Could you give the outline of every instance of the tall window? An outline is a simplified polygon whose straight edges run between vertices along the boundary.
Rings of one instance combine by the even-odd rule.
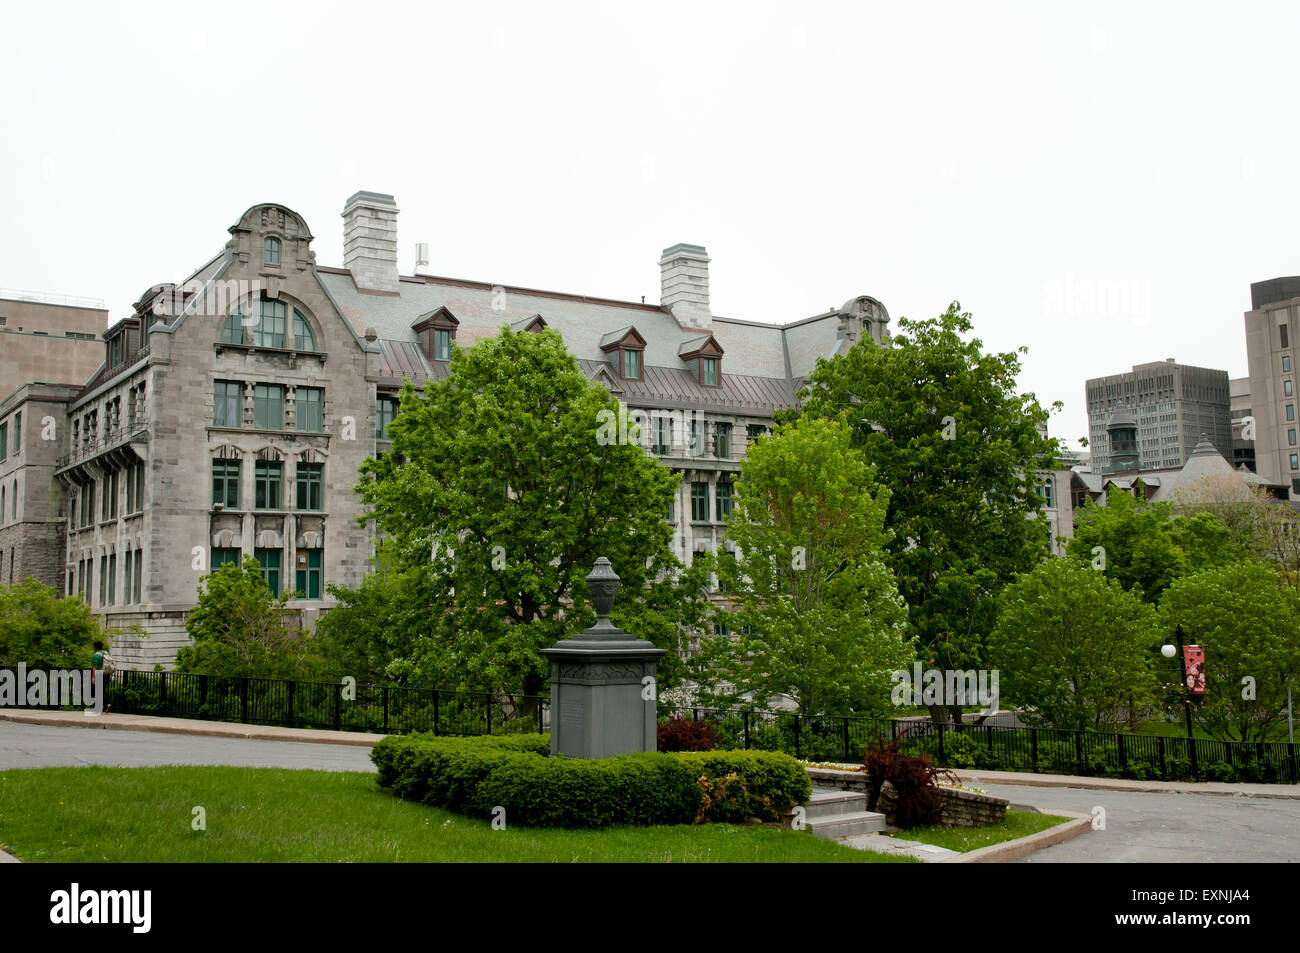
[[[725,481],[718,481],[715,491],[716,505],[716,519],[720,522],[725,521],[732,512],[732,483]]]
[[[1284,324],[1279,325],[1280,337],[1280,344],[1283,349],[1289,347],[1288,334],[1288,326]]]
[[[747,442],[752,442],[766,433],[767,428],[762,425],[749,424],[746,429]]]
[[[95,487],[93,481],[82,488],[82,502],[81,506],[82,514],[82,528],[92,526],[94,519]]]
[[[298,550],[297,555],[295,589],[306,598],[313,599],[321,598],[321,576],[322,552],[319,548],[311,550]]]
[[[704,385],[709,386],[718,386],[719,380],[718,360],[715,358],[701,358],[701,380]]]
[[[113,470],[106,480],[104,508],[105,508],[104,519],[116,519],[118,514],[119,471]]]
[[[134,552],[129,547],[124,554],[123,590],[124,602],[129,605],[134,601],[132,597],[133,563]]]
[[[256,461],[255,468],[255,509],[279,509],[281,505],[282,461]]]
[[[293,329],[294,335],[294,348],[301,352],[313,352],[317,350],[314,333],[306,319],[299,311],[295,309]]]
[[[284,416],[284,389],[282,385],[256,384],[254,388],[254,425],[257,430],[283,430]]]
[[[21,435],[22,411],[16,413],[14,417],[13,438],[13,454],[18,456],[21,452]]]
[[[117,567],[117,561],[116,554],[111,554],[108,559],[108,595],[107,604],[113,605],[117,603],[116,585]]]
[[[731,442],[732,424],[728,423],[717,423],[715,426],[715,455],[719,458],[729,458],[731,455]]]
[[[654,445],[651,451],[660,455],[667,455],[671,450],[673,436],[672,431],[672,418],[667,416],[660,416],[655,419],[654,428]]]
[[[1288,379],[1284,381],[1284,396],[1293,396],[1293,392],[1292,381]]]
[[[132,601],[138,603],[142,601],[142,578],[143,556],[143,549],[138,547],[135,554],[134,577],[133,597]]]
[[[143,512],[143,499],[145,475],[146,469],[144,461],[139,461],[134,465],[135,486],[135,512]]]
[[[245,343],[244,326],[244,315],[242,310],[237,307],[235,311],[226,316],[221,329],[220,343],[224,344],[241,345]]]
[[[1288,429],[1288,444],[1292,446],[1297,446],[1297,433],[1296,429]]]
[[[1288,404],[1286,407],[1286,421],[1295,421],[1295,404]]]
[[[636,350],[625,350],[622,351],[624,360],[623,375],[624,379],[635,380],[640,379],[641,374],[640,370],[641,364],[641,352]]]
[[[441,361],[449,361],[451,356],[451,333],[449,329],[440,329],[434,328],[434,360]]]
[[[296,506],[297,510],[316,511],[323,509],[323,463],[307,463],[299,462],[296,467]]]
[[[377,439],[389,439],[388,432],[388,426],[396,418],[399,408],[399,401],[395,398],[382,396],[377,398],[376,419],[377,423],[376,432]]]
[[[236,428],[240,427],[240,402],[242,394],[242,385],[238,382],[217,380],[214,387],[214,426]]]
[[[691,501],[692,510],[691,517],[693,522],[707,522],[709,517],[708,500],[708,482],[692,482]]]
[[[264,263],[270,265],[280,265],[281,243],[279,239],[272,237],[266,237],[264,240]]]
[[[237,510],[240,506],[240,492],[239,488],[241,464],[239,460],[213,460],[213,493],[212,500],[214,504],[220,504],[227,509]]]
[[[8,421],[0,425],[0,460],[5,459],[7,455],[8,435]]]
[[[298,431],[317,433],[323,432],[323,389],[317,388],[298,387],[295,393],[296,422]]]
[[[108,604],[107,592],[108,568],[108,557],[102,554],[100,558],[99,575],[99,584],[98,605],[103,606]]]
[[[255,346],[264,347],[283,348],[285,344],[286,320],[286,305],[282,302],[265,298],[260,301],[260,317],[254,332],[253,342]]]
[[[210,565],[211,571],[215,572],[227,564],[241,565],[241,550],[237,548],[227,548],[215,547],[211,549]]]
[[[1292,453],[1289,461],[1291,470],[1300,470],[1300,455]]]
[[[277,549],[270,549],[256,548],[255,557],[261,566],[263,578],[273,595],[277,597],[280,595],[281,577],[281,551]]]
[[[1282,371],[1289,373],[1291,370],[1291,359],[1289,355],[1284,355],[1282,358]]]

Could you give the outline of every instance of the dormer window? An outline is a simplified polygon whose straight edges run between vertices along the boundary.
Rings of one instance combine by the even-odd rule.
[[[689,338],[680,345],[678,351],[679,356],[695,374],[698,381],[703,387],[719,387],[721,383],[721,360],[724,352],[712,334]]]
[[[642,357],[646,344],[645,340],[634,327],[628,326],[605,335],[601,341],[601,349],[610,356],[622,380],[642,380]]]
[[[451,349],[459,322],[449,309],[444,306],[422,316],[412,325],[421,349],[429,361],[449,362],[451,358]]]
[[[278,238],[270,237],[264,238],[264,263],[268,265],[278,266],[280,264],[281,252],[281,242]]]

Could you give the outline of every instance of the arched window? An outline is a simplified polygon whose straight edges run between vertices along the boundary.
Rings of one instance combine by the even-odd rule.
[[[281,243],[279,239],[272,237],[266,237],[264,240],[264,263],[270,265],[280,265]]]
[[[237,307],[234,311],[227,316],[222,326],[220,340],[221,344],[233,344],[238,345],[244,343],[244,315],[242,309]]]
[[[259,347],[283,348],[285,344],[286,307],[283,302],[264,298],[260,302],[260,319],[253,333],[253,344]]]
[[[314,334],[307,320],[299,311],[295,308],[293,325],[294,345],[296,351],[303,352],[313,352],[317,350]]]

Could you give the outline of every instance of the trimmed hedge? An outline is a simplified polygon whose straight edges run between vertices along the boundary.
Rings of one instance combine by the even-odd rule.
[[[486,819],[497,806],[504,807],[508,824],[593,829],[618,824],[641,826],[716,821],[742,822],[752,818],[774,822],[811,795],[811,785],[804,769],[789,755],[764,751],[648,752],[603,759],[549,758],[549,735],[449,737],[387,736],[371,750],[381,786],[402,798]]]

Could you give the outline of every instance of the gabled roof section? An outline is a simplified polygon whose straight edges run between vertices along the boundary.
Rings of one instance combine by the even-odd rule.
[[[436,328],[457,328],[460,322],[448,307],[442,306],[421,315],[411,325],[412,330],[418,332],[431,327]]]
[[[634,326],[629,326],[604,334],[600,341],[600,349],[607,352],[616,348],[623,348],[643,350],[646,346],[646,341]]]
[[[705,335],[694,336],[682,342],[678,349],[678,356],[684,360],[700,357],[710,358],[722,356],[725,352],[712,333]]]
[[[596,364],[593,371],[588,371],[588,377],[591,382],[604,385],[614,394],[623,394],[623,387],[620,381],[609,370],[606,364]]]
[[[520,333],[537,333],[549,327],[541,314],[537,313],[527,318],[514,322],[511,326],[514,331]]]

